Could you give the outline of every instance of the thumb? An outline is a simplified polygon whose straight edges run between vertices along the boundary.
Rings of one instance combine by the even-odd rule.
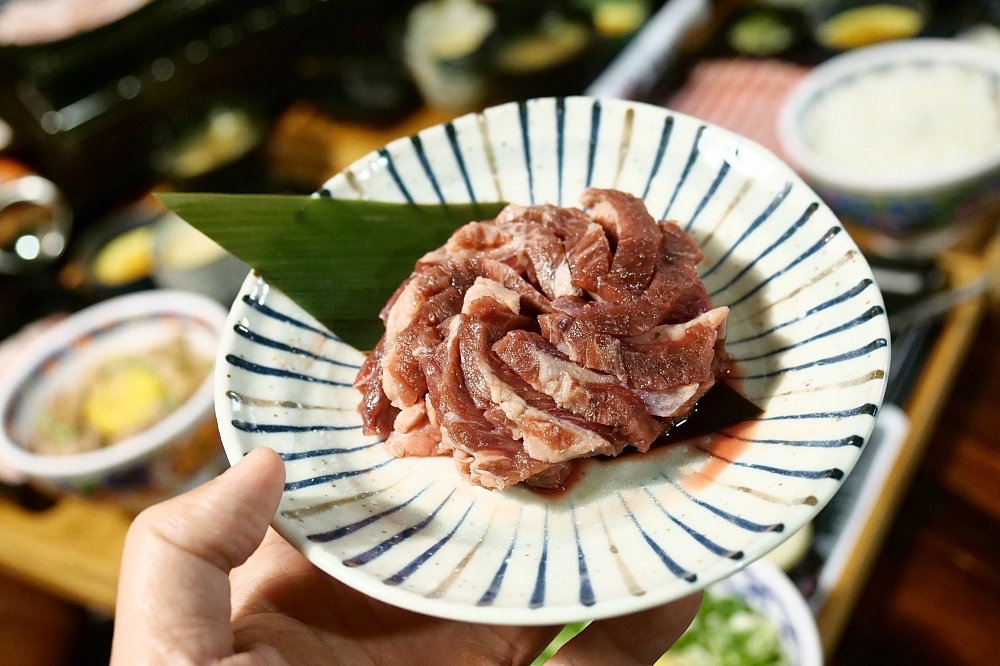
[[[243,563],[260,544],[277,509],[284,481],[284,466],[276,452],[263,447],[252,452],[220,476],[187,493],[147,509],[137,517],[127,535],[119,581],[111,665],[170,663],[203,663],[233,654],[233,637],[230,625],[230,591],[228,575],[231,569]]]

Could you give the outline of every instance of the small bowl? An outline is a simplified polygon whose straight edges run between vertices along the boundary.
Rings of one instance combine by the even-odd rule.
[[[708,591],[718,596],[734,596],[740,598],[755,611],[769,620],[777,629],[783,650],[788,659],[789,666],[823,666],[822,648],[814,617],[802,595],[789,578],[781,570],[766,560],[758,560],[742,571],[711,586]]]
[[[905,163],[880,170],[871,166],[877,155],[864,156],[864,150],[849,149],[839,159],[821,151],[808,129],[811,114],[822,113],[822,105],[849,99],[852,89],[869,100],[863,114],[889,116],[888,130],[898,130],[909,146],[929,145],[934,119],[925,114],[930,128],[918,124],[922,110],[918,99],[934,99],[932,95],[919,95],[903,101],[904,92],[872,83],[878,77],[890,77],[937,76],[939,83],[952,69],[964,77],[983,75],[984,85],[995,88],[1000,78],[1000,56],[981,46],[942,39],[916,39],[861,49],[831,59],[808,74],[787,99],[778,120],[778,134],[783,148],[826,202],[845,221],[887,238],[887,254],[933,255],[962,238],[968,229],[983,226],[1000,204],[1000,139],[995,146],[966,156],[944,157],[952,140],[940,138],[944,149],[940,161],[932,155],[917,156],[926,162],[926,169],[907,169]],[[843,134],[843,145],[873,146],[889,131],[874,133],[869,136],[863,129],[853,138]],[[874,98],[899,99],[898,104],[877,105]],[[838,115],[847,118],[850,108],[846,103]],[[851,155],[858,155],[858,162],[850,165]],[[864,122],[860,115],[854,127]]]
[[[0,457],[33,481],[47,487],[113,501],[135,511],[187,489],[217,474],[225,465],[214,416],[212,372],[208,372],[196,391],[180,406],[154,425],[117,443],[95,450],[69,455],[39,455],[23,447],[41,409],[56,392],[69,386],[102,359],[151,349],[181,334],[196,354],[213,359],[227,314],[218,303],[202,296],[178,291],[147,291],[111,299],[74,314],[40,334],[0,376]]]

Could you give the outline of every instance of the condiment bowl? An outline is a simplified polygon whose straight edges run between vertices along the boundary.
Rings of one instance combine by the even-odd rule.
[[[822,666],[823,660],[821,644],[814,616],[802,595],[786,574],[766,560],[758,560],[742,571],[711,586],[708,591],[719,596],[735,596],[745,601],[750,608],[767,618],[777,629],[784,653],[788,658],[789,666]]]
[[[106,359],[144,352],[181,336],[195,355],[213,359],[227,313],[219,304],[203,296],[177,291],[145,291],[104,301],[65,318],[26,345],[17,359],[0,373],[0,457],[35,482],[51,488],[116,502],[134,512],[207,479],[225,467],[214,418],[211,371],[187,400],[151,427],[103,448],[69,455],[41,455],[24,448],[48,403],[55,395],[72,387],[74,382],[85,381],[88,372]]]
[[[973,105],[983,106],[964,125],[989,125],[995,140],[1000,134],[1000,102],[995,93],[1000,77],[1000,54],[977,45],[942,39],[913,39],[861,49],[838,56],[813,69],[787,98],[778,121],[778,135],[786,154],[842,220],[878,234],[881,241],[874,249],[889,255],[930,256],[963,239],[990,220],[1000,204],[1000,140],[980,143],[956,158],[956,146],[962,138],[961,113],[971,113]],[[893,165],[893,149],[896,155],[918,155],[920,167]],[[966,100],[970,77],[981,77],[984,94]],[[916,94],[906,87],[921,86],[934,89],[932,94]],[[810,118],[824,117],[825,125],[814,124],[810,130]],[[839,142],[841,155],[833,156],[831,147]],[[988,118],[986,123],[977,122],[980,115]],[[884,157],[886,167],[877,166]]]

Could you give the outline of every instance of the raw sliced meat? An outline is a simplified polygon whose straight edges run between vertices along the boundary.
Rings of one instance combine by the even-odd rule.
[[[581,195],[581,202],[590,209],[590,215],[603,227],[615,249],[610,271],[597,279],[597,293],[604,300],[616,303],[630,303],[649,286],[659,259],[662,232],[640,199],[623,192],[590,188]]]
[[[550,467],[548,463],[534,459],[526,453],[522,443],[490,422],[476,405],[466,387],[462,371],[458,331],[462,314],[450,319],[446,327],[447,333],[443,342],[431,356],[425,358],[424,363],[430,401],[440,425],[443,443],[454,451],[453,455],[459,471],[477,485],[493,489],[502,489],[524,480]]]
[[[385,339],[383,335],[371,353],[367,356],[356,377],[353,386],[361,392],[362,399],[359,406],[359,410],[363,418],[363,434],[368,436],[377,435],[388,435],[392,430],[394,421],[400,410],[392,405],[383,389],[381,360],[384,354]]]
[[[651,416],[641,398],[617,381],[615,377],[589,370],[576,364],[537,334],[522,330],[513,330],[492,347],[503,361],[533,388],[551,397],[557,405],[592,422],[610,426],[615,439],[645,452],[654,440],[662,434],[662,425]]]
[[[561,488],[572,475],[580,458],[598,455],[615,456],[629,445],[643,452],[672,425],[685,418],[730,362],[724,348],[727,308],[714,308],[695,268],[703,255],[694,240],[672,222],[656,222],[636,196],[610,190],[588,189],[581,198],[590,211],[552,206],[507,206],[495,220],[468,224],[455,231],[444,246],[423,256],[410,277],[395,292],[380,315],[387,331],[360,370],[355,385],[360,391],[365,434],[389,435],[385,447],[394,456],[451,455],[459,471],[472,483],[493,490],[523,482],[539,490]]]

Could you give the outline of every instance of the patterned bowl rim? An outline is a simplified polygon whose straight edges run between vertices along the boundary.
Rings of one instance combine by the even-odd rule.
[[[748,584],[756,588],[762,588],[776,601],[783,611],[786,626],[777,628],[780,633],[791,631],[798,649],[798,661],[795,666],[822,666],[823,660],[821,641],[814,616],[802,594],[785,572],[763,557],[732,576],[732,588],[743,588],[742,581],[736,577],[744,578]],[[717,588],[708,590],[720,595],[729,595],[734,593],[727,584],[728,578],[714,584]]]
[[[458,621],[512,625],[552,625],[584,620],[620,616],[657,606],[679,598],[667,588],[651,589],[639,597],[604,600],[582,612],[575,607],[551,606],[524,608],[467,605],[441,599],[428,598],[399,587],[386,585],[373,577],[357,574],[357,570],[347,566],[320,544],[310,541],[294,522],[278,513],[271,523],[277,532],[314,564],[343,583],[375,599],[410,611]],[[838,480],[835,488],[822,496],[808,514],[793,515],[782,521],[783,530],[760,533],[750,546],[742,550],[743,558],[739,561],[723,558],[697,573],[697,583],[690,591],[702,589],[741,570],[774,548],[811,520],[836,491],[857,460],[856,455],[833,479]],[[216,382],[215,405],[223,445],[232,464],[246,454],[239,443],[240,434],[228,420],[230,399],[226,392],[229,371],[225,363],[217,362],[215,370]],[[609,105],[616,104],[650,108],[701,125],[723,136],[738,137],[741,143],[751,147],[782,167],[784,177],[811,191],[801,177],[765,148],[754,142],[715,125],[673,110],[633,101],[574,97],[564,99],[589,100]],[[263,285],[268,289],[267,280],[251,269],[229,314],[220,345],[218,359],[223,359],[239,337],[234,328],[241,320],[241,299],[255,293]],[[884,352],[882,365],[872,370],[881,370],[876,399],[868,407],[880,408],[884,397],[890,356],[888,344],[878,351]],[[329,185],[356,166],[366,166],[379,158],[379,151],[374,151],[353,163],[328,181],[314,196],[329,196]],[[884,313],[875,318],[878,334],[889,341],[888,324]],[[875,419],[871,418],[859,431],[866,443],[874,427]],[[512,102],[467,115],[475,117],[491,110],[519,104]],[[871,280],[870,269],[859,252],[860,266]],[[387,148],[409,142],[409,137],[403,137],[387,144]],[[857,247],[848,236],[845,240],[856,251]],[[546,101],[553,98],[539,98],[528,102]],[[881,295],[877,292],[877,301],[881,304]]]
[[[878,183],[869,177],[855,177],[849,170],[832,164],[810,148],[802,133],[802,113],[830,89],[883,68],[918,63],[954,63],[976,67],[992,74],[995,79],[1000,78],[1000,54],[983,46],[946,39],[918,38],[864,48],[842,54],[814,68],[802,79],[785,100],[777,122],[778,137],[783,149],[794,163],[812,180],[821,185],[859,194],[890,196],[910,196],[935,193],[953,188],[986,175],[1000,167],[1000,147],[978,160],[948,172],[903,179],[887,178]]]
[[[65,355],[78,353],[79,345],[102,333],[114,334],[120,326],[167,317],[181,317],[195,320],[219,336],[227,316],[225,308],[215,301],[195,293],[172,290],[151,290],[109,299],[71,315],[39,334],[9,367],[0,382],[0,456],[28,475],[50,479],[72,479],[111,471],[142,457],[174,438],[213,409],[214,373],[210,372],[195,391],[182,405],[152,426],[111,446],[78,454],[57,456],[36,454],[23,448],[11,439],[9,431],[18,406],[20,392],[26,383],[35,380],[44,381],[46,363],[60,363]]]

